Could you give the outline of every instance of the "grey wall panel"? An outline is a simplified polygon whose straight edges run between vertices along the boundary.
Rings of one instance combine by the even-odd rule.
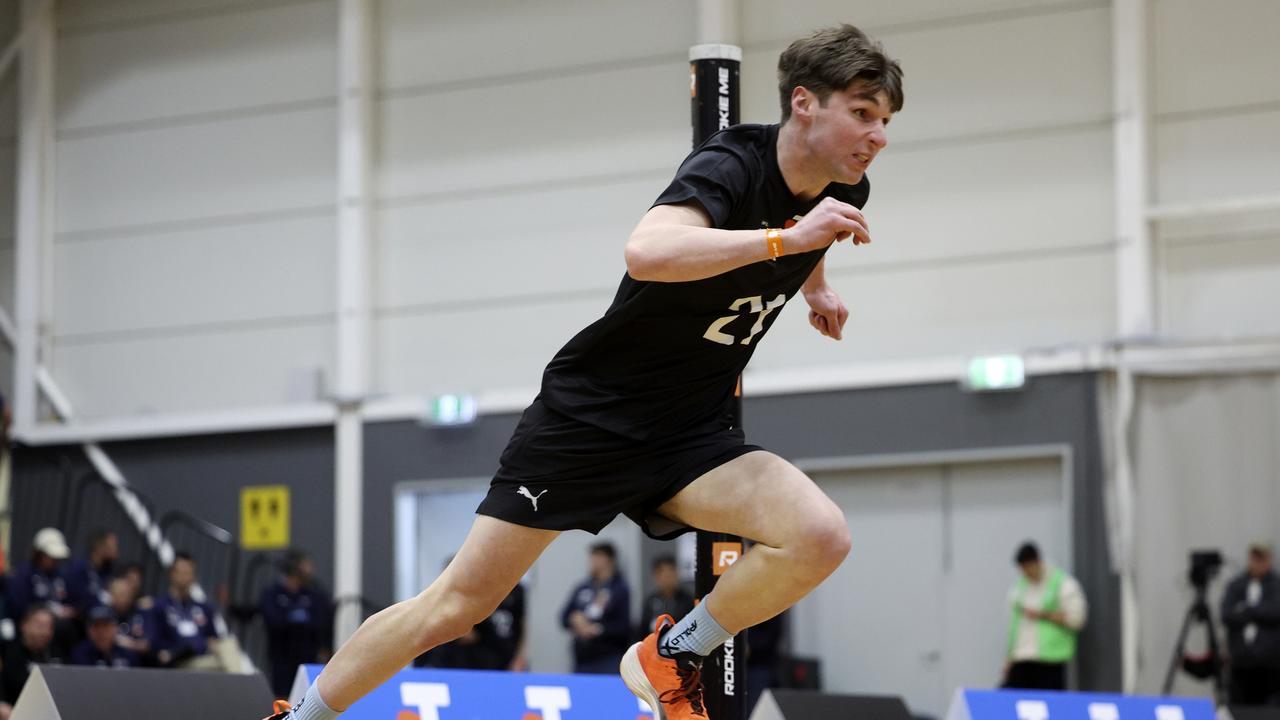
[[[73,32],[59,40],[56,86],[58,96],[57,121],[60,132],[148,121],[160,118],[333,97],[335,90],[337,2],[241,6],[237,12],[213,15],[198,14],[163,23],[137,23],[96,32]],[[174,3],[177,8],[190,3]]]
[[[1153,5],[1152,23],[1154,111],[1160,114],[1179,113],[1280,101],[1280,80],[1275,71],[1278,62],[1273,30],[1280,25],[1280,4],[1266,0],[1236,0],[1226,3],[1206,3],[1195,0],[1157,0]]]
[[[762,370],[880,360],[984,354],[1105,341],[1114,332],[1112,322],[1114,261],[1109,247],[1027,259],[1015,257],[987,262],[927,263],[890,268],[831,272],[827,278],[851,311],[842,342],[836,343],[818,334],[807,323],[808,308],[800,295],[791,300],[747,368],[747,376]],[[837,247],[835,251],[858,253],[861,248]]]
[[[444,307],[403,315],[390,315],[377,319],[374,330],[375,354],[374,386],[381,392],[402,393],[480,391],[485,389],[534,388],[540,384],[542,371],[553,355],[578,331],[604,314],[615,291],[610,290],[569,296],[562,300],[498,298],[496,302],[465,300]]]
[[[142,332],[56,341],[51,370],[80,415],[87,418],[115,415],[266,406],[319,399],[308,385],[319,368],[331,377],[334,334],[332,318],[222,327],[214,326],[182,334]]]
[[[895,151],[891,146],[870,171],[871,195],[865,208],[874,243],[851,252],[833,253],[828,267],[855,266],[864,267],[930,259],[980,257],[993,253],[1023,253],[1030,257],[1061,249],[1095,246],[1112,238],[1113,197],[1108,178],[1112,161],[1110,131],[1103,126],[1094,129],[1035,137],[1012,137],[981,142],[957,142],[938,147],[905,146]]]
[[[14,377],[14,371],[15,367],[14,362],[13,351],[6,345],[0,343],[0,393],[4,393],[3,394],[7,408],[12,403],[13,399]]]
[[[162,24],[188,18],[194,15],[216,15],[244,11],[244,0],[113,0],[105,3],[98,0],[63,0],[57,4],[59,28],[81,32],[104,29],[108,27],[132,27],[144,23]],[[254,5],[293,5],[320,2],[333,2],[333,0],[260,0]]]
[[[481,192],[462,197],[384,207],[378,214],[379,237],[375,289],[379,309],[391,309],[423,303],[457,302],[470,298],[491,301],[495,298],[590,290],[611,292],[625,269],[623,250],[631,230],[669,180],[670,172],[657,172],[645,178],[587,185],[573,189],[531,189],[498,194]]]
[[[54,286],[59,336],[168,328],[179,334],[183,328],[217,323],[331,314],[335,308],[334,285],[336,256],[335,217],[323,211],[316,216],[168,232],[65,240],[56,244]]]
[[[923,2],[895,4],[850,14],[846,5],[830,6],[824,18],[794,29],[795,38],[821,26],[841,21],[859,24],[883,43],[889,55],[901,63],[904,73],[905,102],[903,111],[892,120],[889,130],[890,145],[923,139],[1097,121],[1110,115],[1110,12],[1099,3],[1067,4],[1052,13],[1013,13],[967,24],[941,22],[887,27],[878,32],[869,14],[918,11]],[[793,37],[770,35],[770,41],[749,44],[744,59],[743,117],[762,122],[777,122],[780,98],[774,81],[778,57]],[[780,22],[789,25],[808,8],[823,7],[824,3],[788,6]],[[749,7],[771,16],[783,7],[750,2]]]
[[[787,42],[814,29],[844,22],[852,23],[875,33],[884,33],[894,30],[894,25],[956,25],[968,22],[982,22],[1005,16],[1032,15],[1058,12],[1063,5],[1099,5],[1095,2],[1064,3],[1059,0],[916,0],[900,3],[869,3],[852,6],[839,0],[816,0],[794,5],[785,5],[767,0],[747,0],[743,4],[743,31],[747,42]]]
[[[1280,192],[1280,132],[1280,108],[1265,106],[1259,111],[1181,118],[1160,123],[1155,134],[1155,200],[1163,204],[1204,202],[1262,195],[1273,196]]]
[[[591,77],[556,76],[496,87],[476,86],[422,94],[391,94],[380,105],[379,195],[390,199],[439,192],[461,193],[520,183],[539,184],[674,167],[689,151],[689,110],[685,102],[689,78],[686,61],[657,61],[651,64],[603,72]],[[608,102],[583,102],[589,87],[607,94]]]
[[[509,0],[479,4],[458,3],[447,0],[387,0],[379,5],[379,30],[384,38],[381,83],[388,88],[455,83],[561,71],[578,74],[595,66],[632,62],[637,59],[669,55],[674,63],[684,59],[694,34],[694,5],[678,0],[637,3],[621,0],[572,0],[556,2],[525,2]],[[491,107],[512,109],[502,89],[494,89]]]
[[[1162,281],[1160,289],[1162,325],[1171,336],[1227,339],[1243,337],[1280,335],[1280,319],[1275,311],[1280,302],[1280,228],[1250,234],[1212,238],[1199,238],[1186,241],[1170,240],[1162,246],[1160,254]]]
[[[57,210],[56,227],[60,235],[128,226],[332,205],[336,167],[336,118],[334,109],[318,109],[58,142]]]

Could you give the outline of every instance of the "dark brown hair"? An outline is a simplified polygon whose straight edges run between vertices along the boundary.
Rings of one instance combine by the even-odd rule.
[[[833,92],[847,89],[856,82],[869,93],[886,92],[892,112],[898,112],[903,106],[902,70],[898,63],[887,55],[882,45],[852,25],[843,24],[836,27],[821,29],[806,37],[795,41],[781,54],[778,64],[778,74],[782,119],[785,124],[791,114],[791,97],[795,88],[802,86],[815,93],[823,106]]]

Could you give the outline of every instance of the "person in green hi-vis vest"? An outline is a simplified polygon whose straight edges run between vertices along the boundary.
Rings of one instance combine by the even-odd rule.
[[[1035,544],[1027,541],[1020,546],[1014,558],[1021,574],[1009,592],[1010,621],[1008,633],[1003,688],[1066,690],[1067,665],[1075,656],[1077,635],[1086,622],[1087,602],[1078,581],[1066,572],[1045,562]]]

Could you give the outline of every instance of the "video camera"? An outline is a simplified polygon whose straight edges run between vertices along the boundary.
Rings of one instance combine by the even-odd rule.
[[[1223,565],[1223,556],[1219,550],[1193,550],[1190,554],[1190,563],[1188,575],[1191,585],[1200,590],[1204,590]]]

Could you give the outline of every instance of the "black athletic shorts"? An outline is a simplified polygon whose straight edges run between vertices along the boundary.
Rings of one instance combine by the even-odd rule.
[[[650,536],[659,539],[673,538],[692,529],[656,514],[657,508],[706,472],[760,447],[744,443],[743,432],[722,422],[667,438],[642,441],[622,436],[551,410],[539,398],[525,411],[501,459],[501,466],[477,512],[527,527],[556,530],[582,529],[595,534],[620,514],[626,514]]]

